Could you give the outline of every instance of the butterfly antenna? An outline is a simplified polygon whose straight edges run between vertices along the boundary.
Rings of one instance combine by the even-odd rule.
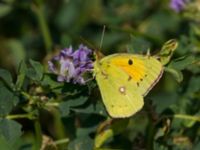
[[[101,54],[93,44],[87,40],[82,37],[80,37],[80,40],[84,43],[88,45],[90,49],[91,48],[93,50],[96,60],[100,60],[101,56],[102,58]]]
[[[147,51],[146,55],[149,57],[150,55],[150,48],[148,48]]]
[[[96,60],[100,60],[103,56],[103,55],[100,51],[102,47],[104,35],[105,34],[105,30],[106,26],[104,24],[102,33],[101,37],[101,39],[100,43],[99,50],[95,49],[95,51],[94,51],[96,56]]]
[[[130,53],[130,49],[129,45],[126,45],[126,52],[129,53]]]
[[[103,42],[105,31],[106,27],[107,26],[103,25],[103,29],[101,37],[100,46],[100,50],[101,50]]]
[[[96,49],[97,48],[93,45],[95,44],[93,44],[89,41],[85,39],[82,37],[80,37],[80,40],[92,49]]]

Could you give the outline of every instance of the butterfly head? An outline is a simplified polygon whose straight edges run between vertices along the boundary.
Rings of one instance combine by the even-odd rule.
[[[98,63],[104,56],[99,50],[98,50],[94,50],[94,53],[95,59]]]

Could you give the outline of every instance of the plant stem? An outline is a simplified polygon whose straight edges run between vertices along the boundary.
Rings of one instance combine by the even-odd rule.
[[[22,118],[33,119],[30,114],[18,114],[14,115],[8,115],[7,114],[6,119],[21,119]]]
[[[44,105],[49,106],[53,106],[58,107],[59,105],[59,103],[57,102],[48,102]]]
[[[40,123],[38,119],[36,119],[34,123],[34,126],[36,134],[36,147],[35,145],[36,150],[39,150],[41,148],[42,142],[42,133]]]
[[[64,125],[63,125],[61,117],[59,111],[57,109],[53,108],[51,111],[53,115],[54,119],[55,135],[57,138],[58,139],[64,139],[64,138],[69,140],[70,139],[66,138],[68,136],[65,131]],[[66,148],[68,143],[67,142],[63,142],[62,145],[59,145],[59,149],[65,149],[65,146]]]
[[[173,117],[175,118],[184,119],[196,121],[200,122],[200,117],[196,116],[187,115],[183,114],[175,114]]]
[[[146,130],[148,137],[147,135],[146,142],[146,149],[148,150],[152,150],[154,146],[153,144],[153,140],[155,133],[155,126],[152,121],[152,120],[149,119],[149,123],[147,127],[147,132]]]
[[[34,3],[32,7],[34,12],[35,12],[36,16],[38,20],[38,23],[44,39],[45,49],[46,47],[46,53],[50,52],[52,47],[52,39],[50,35],[50,33],[45,17],[43,13],[42,6],[41,2],[39,2],[35,4]]]
[[[167,115],[162,117],[158,120],[156,124],[157,124],[165,118],[173,118],[182,119],[195,121],[200,122],[200,116],[194,116],[183,114],[176,114],[172,115]]]
[[[22,90],[21,94],[28,99],[31,99],[31,95],[30,95],[27,93],[23,91]]]
[[[69,139],[67,138],[59,140],[58,140],[54,142],[56,145],[64,144],[69,142]]]

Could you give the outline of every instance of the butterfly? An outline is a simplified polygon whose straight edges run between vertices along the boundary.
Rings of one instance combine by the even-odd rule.
[[[163,67],[160,61],[154,56],[134,54],[118,53],[120,54],[114,54],[98,59],[94,62],[94,74],[98,85],[100,89],[101,97],[102,95],[103,102],[109,115],[113,118],[122,118],[129,117],[136,113],[143,107],[144,103],[144,98],[147,94],[154,86],[158,82],[161,77],[163,73]]]

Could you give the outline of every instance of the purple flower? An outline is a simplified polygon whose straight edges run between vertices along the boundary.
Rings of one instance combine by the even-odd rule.
[[[78,49],[74,51],[73,51],[72,47],[66,48],[60,51],[59,55],[55,56],[50,60],[52,61],[48,61],[48,64],[50,72],[51,72],[58,75],[57,80],[60,82],[68,82],[72,81],[74,83],[85,84],[85,80],[83,76],[86,72],[91,72],[93,68],[93,63],[91,59],[90,58],[92,51],[85,46],[84,45],[80,45]]]
[[[185,6],[188,1],[189,3],[189,0],[171,0],[170,5],[171,8],[177,12],[179,12],[184,9]]]
[[[74,56],[73,54],[75,60],[78,61],[87,61],[89,59],[88,56],[90,53],[91,55],[91,50],[89,49],[85,46],[81,44],[79,47],[79,49],[74,52]]]

